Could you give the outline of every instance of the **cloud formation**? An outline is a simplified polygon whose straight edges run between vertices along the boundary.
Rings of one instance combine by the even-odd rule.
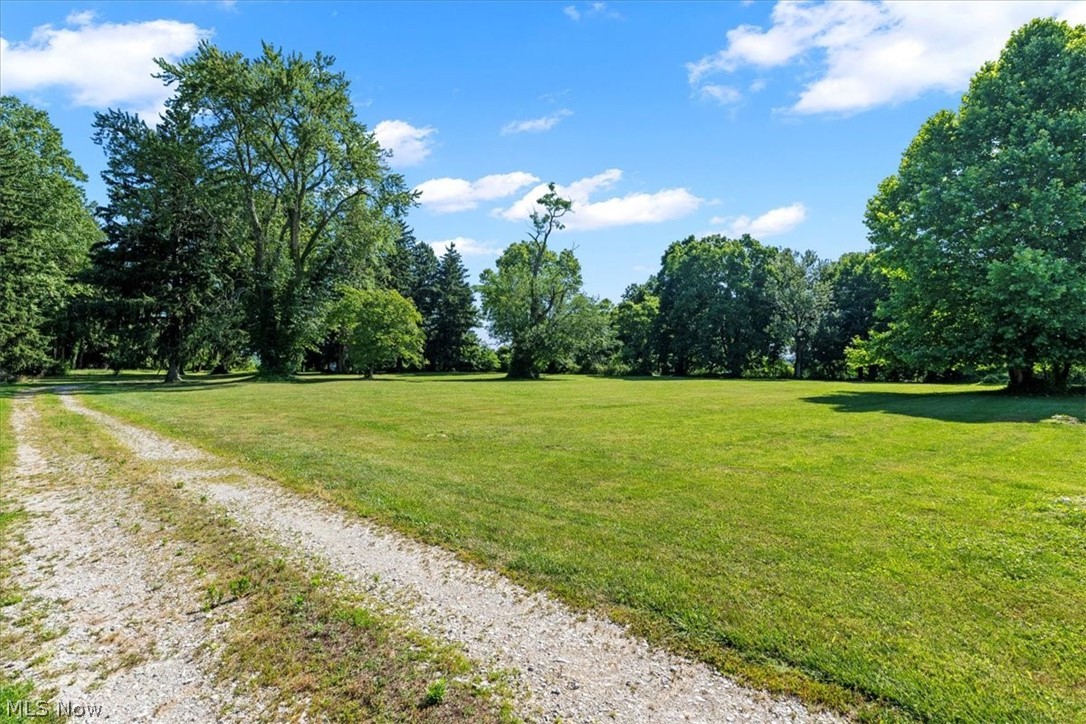
[[[449,213],[474,209],[483,201],[489,201],[511,196],[524,187],[538,182],[539,178],[529,173],[519,171],[511,173],[488,175],[474,181],[446,177],[428,180],[418,185],[415,190],[421,193],[419,201],[422,206],[437,213]]]
[[[853,113],[912,100],[929,91],[955,93],[965,89],[969,81],[984,62],[995,59],[1013,31],[1034,17],[1052,16],[1075,23],[1086,23],[1086,3],[1063,0],[986,3],[981,10],[974,2],[949,1],[916,3],[867,0],[860,2],[777,2],[768,28],[745,24],[728,31],[726,48],[687,64],[689,82],[698,95],[712,95],[707,79],[749,68],[763,70],[803,63],[805,72],[813,61],[819,69],[813,80],[809,81],[790,110],[796,114]]]
[[[700,86],[697,91],[702,98],[714,101],[721,105],[731,105],[737,103],[742,100],[742,94],[736,89],[730,86],[719,84],[706,84]]]
[[[497,256],[505,248],[495,244],[484,242],[480,242],[471,238],[459,236],[454,238],[440,241],[428,242],[431,247],[438,256],[444,255],[450,245],[455,244],[458,252],[464,256]]]
[[[628,225],[661,222],[683,217],[696,210],[703,201],[684,188],[665,189],[654,193],[634,193],[593,202],[590,197],[611,187],[622,178],[621,169],[609,169],[599,174],[579,180],[567,185],[556,185],[556,193],[572,201],[572,213],[563,218],[563,222],[570,230],[589,230]],[[492,215],[512,221],[525,221],[536,208],[536,200],[548,192],[547,185],[541,184],[534,187],[508,208],[493,210]]]
[[[714,225],[730,223],[730,230],[733,236],[748,234],[755,238],[762,239],[782,234],[792,230],[806,219],[807,210],[803,203],[797,202],[790,205],[770,210],[753,219],[745,214],[733,219],[725,217],[713,217],[709,222]]]
[[[101,109],[114,107],[137,112],[149,120],[156,119],[171,91],[151,75],[160,71],[153,61],[157,56],[173,63],[196,48],[200,41],[211,36],[211,31],[190,23],[168,20],[122,23],[98,23],[90,11],[69,14],[64,29],[46,25],[36,27],[28,40],[12,42],[0,37],[0,83],[5,94],[58,88],[67,93],[73,105]]]
[[[415,127],[405,121],[395,120],[386,120],[378,123],[373,132],[381,147],[392,152],[390,165],[396,168],[401,168],[419,165],[430,155],[434,141],[432,137],[437,131],[431,127]]]
[[[600,17],[608,19],[617,20],[622,19],[622,15],[616,11],[608,7],[606,2],[597,1],[583,4],[583,11],[578,9],[575,5],[568,5],[563,8],[563,13],[573,21],[579,21],[583,18]]]
[[[549,130],[559,123],[563,119],[573,114],[570,109],[560,109],[546,116],[540,118],[518,121],[513,121],[505,125],[501,131],[502,135],[509,135],[521,133],[530,133],[541,132]]]

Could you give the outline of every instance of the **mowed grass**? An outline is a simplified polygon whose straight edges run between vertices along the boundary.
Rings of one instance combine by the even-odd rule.
[[[997,721],[1086,721],[1086,426],[1048,422],[1055,413],[1086,418],[1083,396],[1018,398],[976,387],[753,381],[554,378],[537,382],[508,382],[488,376],[405,376],[368,380],[317,378],[279,383],[194,381],[182,386],[94,384],[84,392],[88,404],[214,449],[287,483],[549,590],[575,605],[602,610],[658,642],[699,656],[742,679],[873,718]]]

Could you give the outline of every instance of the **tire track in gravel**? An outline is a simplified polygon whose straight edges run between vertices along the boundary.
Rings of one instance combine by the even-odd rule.
[[[407,615],[412,625],[429,634],[460,643],[469,657],[488,667],[518,671],[518,684],[526,690],[518,714],[532,720],[651,722],[832,722],[841,720],[832,713],[811,711],[793,697],[776,697],[739,685],[704,664],[656,648],[605,618],[577,612],[541,593],[532,593],[498,574],[469,566],[448,552],[348,516],[327,504],[285,491],[273,481],[250,474],[196,448],[88,408],[71,395],[63,395],[63,405],[102,424],[138,457],[166,468],[175,481],[221,505],[250,532],[318,559],[378,599]]]
[[[9,679],[29,678],[37,689],[34,701],[47,700],[54,714],[58,704],[86,707],[83,715],[112,722],[213,722],[249,720],[248,703],[214,680],[215,659],[208,646],[228,620],[220,614],[193,616],[186,612],[200,608],[200,594],[193,578],[177,568],[176,558],[163,547],[150,548],[131,532],[154,525],[142,516],[141,506],[119,486],[110,486],[101,462],[86,456],[43,449],[31,442],[40,423],[31,395],[19,395],[13,402],[11,421],[16,441],[15,467],[4,481],[3,496],[28,516],[0,553],[10,557],[23,600],[0,610],[0,618],[8,644],[3,666]]]

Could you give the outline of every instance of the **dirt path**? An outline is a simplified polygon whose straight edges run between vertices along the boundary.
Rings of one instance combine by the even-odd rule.
[[[46,699],[53,714],[58,704],[73,707],[61,713],[111,721],[206,722],[244,720],[246,704],[209,675],[216,662],[207,645],[224,622],[223,614],[191,614],[200,599],[194,583],[166,551],[150,551],[131,532],[150,525],[136,502],[120,488],[104,488],[101,464],[89,457],[73,454],[59,455],[34,445],[38,417],[31,398],[24,396],[13,401],[12,422],[17,442],[14,471],[4,479],[3,495],[27,513],[25,524],[3,541],[2,555],[13,564],[14,577],[25,598],[0,610],[0,624],[5,638],[4,670],[10,679],[29,678],[39,687],[35,702]]]
[[[611,622],[573,611],[544,595],[529,592],[497,574],[470,567],[445,550],[424,545],[346,515],[328,505],[284,491],[273,482],[247,473],[195,448],[84,407],[76,397],[63,396],[65,406],[102,424],[138,457],[164,467],[186,489],[220,504],[253,535],[266,537],[317,559],[406,615],[419,629],[461,644],[469,657],[491,668],[515,670],[525,691],[519,714],[531,720],[659,722],[763,722],[838,721],[832,714],[808,711],[797,699],[772,697],[736,684],[702,664],[656,649]]]

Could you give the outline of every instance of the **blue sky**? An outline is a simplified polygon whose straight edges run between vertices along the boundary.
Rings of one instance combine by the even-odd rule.
[[[91,200],[103,200],[103,154],[90,140],[93,112],[115,106],[152,116],[163,100],[162,85],[150,78],[152,57],[182,58],[204,37],[226,49],[256,55],[262,40],[308,55],[318,50],[333,55],[350,81],[359,117],[393,153],[392,164],[423,195],[408,219],[419,238],[436,246],[455,238],[475,279],[507,244],[522,239],[538,186],[552,180],[576,203],[567,229],[555,239],[557,246],[575,246],[589,293],[617,299],[628,284],[648,278],[669,243],[691,234],[748,232],[767,243],[816,251],[827,258],[867,247],[862,213],[878,182],[896,170],[900,155],[925,119],[940,108],[955,107],[971,76],[984,61],[994,59],[1012,31],[1033,17],[1051,16],[1086,23],[1086,2],[932,3],[640,3],[85,2],[1,2],[0,10],[0,89],[47,110],[90,180],[86,189]]]

